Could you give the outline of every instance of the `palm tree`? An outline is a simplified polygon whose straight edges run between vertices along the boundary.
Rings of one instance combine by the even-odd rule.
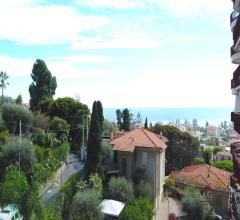
[[[10,83],[6,82],[9,77],[6,73],[6,72],[1,71],[0,74],[0,86],[2,89],[2,103],[3,105],[4,90],[5,89],[7,85],[10,85],[8,84]]]

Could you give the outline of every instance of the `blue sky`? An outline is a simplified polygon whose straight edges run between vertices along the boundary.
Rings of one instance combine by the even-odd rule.
[[[31,82],[30,76],[34,61],[39,58],[44,60],[52,74],[57,77],[58,86],[55,97],[69,96],[75,98],[79,93],[81,101],[91,106],[92,102],[97,99],[101,100],[104,107],[234,107],[234,98],[231,94],[230,83],[235,66],[231,64],[230,55],[230,47],[232,43],[232,37],[229,25],[229,16],[232,10],[232,1],[220,0],[202,0],[198,1],[186,0],[171,1],[167,0],[45,0],[9,0],[0,2],[0,15],[5,19],[0,19],[0,70],[6,71],[10,78],[10,84],[4,93],[15,98],[20,92],[27,103],[29,99],[28,88]]]

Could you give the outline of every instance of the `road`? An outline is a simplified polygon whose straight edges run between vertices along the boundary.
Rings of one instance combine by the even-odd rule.
[[[83,165],[75,154],[70,154],[69,157],[68,164],[67,162],[66,168],[63,172],[60,178],[60,182],[59,180],[54,182],[53,184],[48,187],[46,191],[42,194],[41,198],[44,204],[46,205],[54,201],[57,197],[58,193],[60,189],[60,185],[62,185],[74,174],[80,171],[80,170]]]

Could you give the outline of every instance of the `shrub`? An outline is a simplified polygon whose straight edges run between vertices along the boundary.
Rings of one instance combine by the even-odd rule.
[[[139,197],[145,197],[151,200],[152,198],[152,187],[150,183],[146,181],[142,180],[141,180],[139,184],[139,185],[136,186],[136,196]]]
[[[154,206],[152,202],[149,199],[145,198],[140,198],[135,200],[130,204],[125,206],[122,212],[119,217],[119,220],[151,220],[154,214]]]
[[[171,189],[174,185],[175,187],[175,181],[172,177],[168,177],[165,181],[165,183],[168,188],[169,189]]]
[[[194,159],[194,163],[197,164],[204,164],[205,162],[204,158],[200,157],[195,157]]]
[[[14,104],[4,104],[2,107],[3,120],[5,121],[7,127],[12,134],[19,134],[19,123],[21,119],[22,125],[22,132],[25,133],[29,130],[29,126],[31,126],[33,121],[33,116],[31,112],[22,106]]]
[[[122,202],[127,203],[131,202],[134,198],[133,187],[132,183],[127,181],[124,177],[111,177],[108,188],[108,196],[110,199],[117,200]]]
[[[232,172],[233,170],[233,161],[231,160],[225,160],[221,161],[215,161],[210,164],[221,169],[223,169],[227,171]]]
[[[46,132],[43,130],[39,129],[37,132],[37,133],[34,134],[33,139],[34,144],[39,145],[39,146],[47,148],[48,147],[54,147],[59,145],[60,143],[56,138],[55,134],[50,132]]]
[[[79,191],[74,197],[72,202],[71,207],[69,214],[69,218],[67,219],[74,220],[84,220],[88,219],[95,220],[99,220],[103,219],[103,215],[102,215],[100,203],[101,203],[96,192],[93,190],[88,190],[84,191]]]
[[[22,139],[21,143],[19,137],[10,137],[5,144],[1,146],[0,157],[1,164],[0,169],[0,174],[4,174],[3,173],[7,167],[17,165],[18,167],[19,155],[20,152],[20,162],[21,170],[26,174],[31,174],[34,168],[34,165],[36,161],[36,158],[34,146],[31,143],[31,142],[26,139]]]
[[[183,206],[183,211],[185,211],[189,220],[202,220],[206,218],[209,212],[210,208],[207,202],[203,202],[204,200],[203,196],[201,195],[199,190],[196,189],[191,187],[187,187],[184,192],[184,196],[182,200]]]
[[[69,138],[69,135],[70,127],[66,120],[62,119],[58,117],[53,117],[55,118],[51,121],[50,126],[50,131],[51,129],[53,133],[54,133],[56,137],[60,142],[60,143],[67,142]]]
[[[71,203],[75,194],[76,194],[77,190],[76,184],[79,179],[79,175],[78,174],[74,174],[63,186],[61,189],[57,199],[57,203],[58,203],[60,207],[59,207],[61,211],[61,215],[63,219],[68,219],[68,215],[70,210]]]

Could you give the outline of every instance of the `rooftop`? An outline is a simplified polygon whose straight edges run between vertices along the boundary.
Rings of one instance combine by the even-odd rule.
[[[177,182],[181,182],[185,184],[194,185],[198,186],[203,187],[203,188],[207,186],[211,188],[212,189],[217,189],[227,191],[229,190],[229,182],[231,174],[230,172],[205,164],[200,164],[202,165],[193,165],[187,166],[181,170],[179,171],[174,171],[170,174]]]
[[[118,151],[133,152],[135,148],[135,147],[139,147],[150,148],[160,149],[164,150],[167,146],[166,143],[168,140],[164,136],[160,135],[158,135],[145,129],[141,128],[137,128],[133,130],[125,133],[121,136],[112,140],[110,143],[114,145],[113,151],[114,150]]]

